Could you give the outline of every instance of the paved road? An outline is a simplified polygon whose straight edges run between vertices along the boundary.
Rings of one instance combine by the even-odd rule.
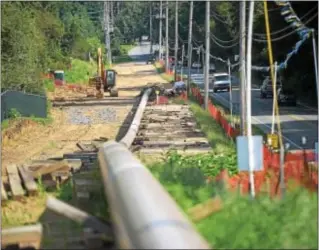
[[[318,118],[316,109],[311,108],[299,105],[296,107],[279,107],[280,115],[281,127],[285,143],[289,143],[292,150],[298,149],[302,149],[301,137],[306,135],[307,141],[305,148],[310,149],[314,149],[314,144],[317,140],[318,137],[317,132],[317,122]],[[272,99],[260,99],[260,90],[257,88],[252,88],[252,123],[268,134],[271,130],[272,116]],[[211,90],[209,94],[223,105],[229,108],[230,104],[229,92],[221,92],[213,93]],[[238,115],[240,96],[238,86],[238,84],[234,84],[233,90],[232,90],[234,113]],[[204,86],[200,76],[194,76],[195,82],[202,90]]]
[[[140,44],[129,51],[128,54],[132,59],[138,61],[143,62],[147,60],[150,54],[150,42],[141,42]],[[153,51],[159,49],[159,45],[158,44],[154,44],[156,45],[153,45]],[[163,51],[165,51],[165,47],[162,46]]]

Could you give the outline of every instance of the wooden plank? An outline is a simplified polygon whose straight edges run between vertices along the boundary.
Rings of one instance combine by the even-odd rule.
[[[67,161],[70,168],[70,169],[74,169],[72,170],[76,171],[80,170],[82,166],[82,162],[81,159],[65,159],[65,161]]]
[[[201,136],[205,137],[205,134],[199,129],[193,129],[195,130],[188,129],[178,130],[178,128],[176,128],[174,132],[173,130],[168,134],[171,136],[176,136],[182,137],[180,136],[186,137]],[[138,135],[139,136],[147,136],[145,137],[157,136],[161,133],[164,137],[162,129],[160,133],[157,131],[151,131],[153,132],[146,130],[139,130]]]
[[[23,188],[21,184],[21,180],[19,175],[18,172],[17,166],[13,164],[9,165],[7,165],[7,171],[9,180],[10,188],[11,189],[13,198],[18,199],[19,199],[24,196],[25,193]]]
[[[8,197],[6,192],[2,181],[1,182],[1,200],[4,201],[8,200]]]
[[[82,154],[78,153],[68,154],[64,154],[63,157],[69,159],[80,159],[89,158],[96,159],[97,157],[97,152],[95,153],[90,154],[86,153],[84,155],[84,153]]]
[[[222,202],[219,196],[215,198],[211,199],[201,204],[199,204],[194,207],[189,209],[188,212],[188,213],[194,222],[200,221],[201,220],[209,216],[213,213],[222,209]]]
[[[153,146],[151,145],[164,146],[168,146],[172,145],[179,146],[198,145],[199,146],[208,144],[208,142],[206,138],[202,138],[196,137],[198,138],[184,138],[172,140],[156,140],[159,138],[154,138],[155,140],[146,140],[144,141],[143,139],[139,140],[136,140],[136,143],[142,145],[149,146],[147,145]]]
[[[67,168],[67,170],[59,170],[51,173],[51,175],[53,178],[58,177],[68,177],[70,176],[70,172]]]
[[[210,146],[208,142],[198,142],[200,143],[192,142],[174,141],[168,141],[164,142],[158,141],[145,141],[147,142],[143,142],[141,146],[146,149],[151,148],[168,148],[183,149],[200,148],[210,148]]]
[[[57,199],[53,197],[49,196],[46,203],[46,207],[56,213],[66,217],[81,224],[85,227],[87,227],[92,228],[101,233],[104,233],[107,238],[107,240],[113,242],[113,232],[111,226],[107,224],[95,217],[83,211]]]
[[[32,242],[35,248],[37,249],[41,248],[40,247],[43,229],[41,224],[37,224],[35,225],[18,227],[7,229],[2,229],[1,234],[1,247],[2,249],[6,246],[14,244],[28,243]]]
[[[179,138],[179,141],[190,142],[197,142],[195,141],[202,142],[208,142],[206,138],[204,137],[189,137],[187,138],[182,136],[176,137],[175,137],[172,135],[168,135],[164,136],[160,135],[155,135],[157,136],[137,136],[134,141],[135,142],[137,143],[142,141],[146,142],[157,141],[162,141],[160,142],[167,141],[173,141],[177,138]]]
[[[62,169],[69,168],[69,164],[65,161],[45,161],[41,162],[40,161],[36,162],[33,162],[31,165],[27,166],[27,168],[31,173],[34,178],[38,178],[40,176],[47,174],[49,174],[55,171]]]
[[[25,187],[28,193],[28,195],[33,196],[31,195],[36,195],[38,190],[37,185],[33,177],[31,172],[26,168],[23,166],[19,166],[18,169],[19,172]]]
[[[133,145],[132,149],[134,149],[134,152],[138,151],[139,153],[144,154],[162,154],[168,151],[171,148],[141,148],[143,147],[137,148],[135,149]],[[207,148],[189,148],[185,150],[179,149],[177,149],[177,153],[182,154],[194,154],[207,153],[211,151],[211,148]]]

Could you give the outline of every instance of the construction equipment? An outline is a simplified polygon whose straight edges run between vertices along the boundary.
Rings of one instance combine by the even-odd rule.
[[[103,98],[104,96],[104,92],[109,92],[111,97],[117,97],[118,95],[118,91],[116,88],[116,74],[117,74],[115,70],[110,69],[104,70],[104,65],[102,61],[102,52],[101,48],[98,48],[97,59],[97,75],[94,76],[89,79],[89,86],[94,86],[97,92],[96,95],[97,98]]]

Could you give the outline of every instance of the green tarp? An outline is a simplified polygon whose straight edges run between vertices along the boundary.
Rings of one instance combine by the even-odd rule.
[[[8,118],[10,110],[15,109],[24,117],[28,117],[33,116],[43,118],[47,118],[47,100],[46,96],[35,95],[22,92],[18,91],[7,91],[1,94],[1,121]]]

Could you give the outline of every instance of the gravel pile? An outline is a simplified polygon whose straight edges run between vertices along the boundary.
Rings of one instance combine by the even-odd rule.
[[[86,125],[91,124],[103,124],[113,122],[115,122],[117,118],[115,109],[110,107],[106,107],[102,109],[91,108],[81,107],[72,107],[67,109],[68,118],[68,122],[71,124],[75,124],[79,125],[82,124]]]

